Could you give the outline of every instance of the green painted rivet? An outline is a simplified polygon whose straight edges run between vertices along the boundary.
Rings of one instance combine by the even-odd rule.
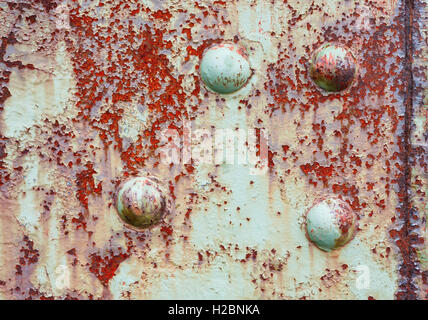
[[[232,43],[223,43],[221,44],[217,44],[205,50],[200,65],[200,74],[203,81],[208,88],[217,93],[224,94],[235,92],[244,86],[247,82],[251,75],[251,70],[247,55],[243,48]]]
[[[329,92],[339,92],[349,87],[354,80],[357,70],[356,60],[350,50],[344,46],[333,43],[327,43],[318,48],[313,54],[309,66],[309,74],[312,80],[321,88]]]
[[[165,190],[163,190],[157,182],[145,177],[134,177],[125,181],[119,188],[116,198],[116,207],[120,217],[124,222],[131,226],[139,229],[143,229],[159,223],[167,212],[167,203],[165,197]]]
[[[345,201],[334,198],[324,200],[317,203],[308,211],[306,218],[306,229],[309,239],[319,248],[325,251],[330,251],[338,248],[346,244],[354,237],[357,227],[357,217],[349,205]]]

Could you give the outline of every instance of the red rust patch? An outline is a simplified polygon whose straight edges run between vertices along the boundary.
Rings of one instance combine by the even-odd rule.
[[[90,255],[90,263],[89,270],[100,280],[103,285],[107,285],[110,280],[115,274],[116,271],[122,262],[127,259],[130,255],[127,253],[122,253],[114,254],[110,251],[108,256],[103,257],[95,253]]]

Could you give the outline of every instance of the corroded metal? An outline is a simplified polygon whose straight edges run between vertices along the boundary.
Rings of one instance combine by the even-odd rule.
[[[326,43],[319,48],[314,52],[310,62],[309,71],[310,76],[315,83],[324,90],[331,92],[336,92],[341,91],[349,87],[354,80],[357,70],[356,60],[351,52],[345,46],[335,43]]]
[[[415,266],[413,267],[416,274],[420,269],[422,277],[408,277],[416,286],[420,288],[417,292],[420,298],[424,299],[428,299],[428,247],[426,244],[428,240],[428,199],[428,168],[427,164],[428,152],[428,65],[426,57],[428,56],[428,48],[426,44],[428,43],[428,5],[422,1],[416,1],[409,4],[408,23],[409,40],[408,47],[409,47],[408,54],[410,73],[413,79],[412,84],[412,97],[411,101],[412,113],[409,118],[409,140],[412,152],[409,154],[410,176],[409,200],[410,214],[407,222],[410,226],[411,230],[408,234],[409,239],[416,234],[420,234],[412,244],[413,248],[416,252]],[[407,292],[405,288],[401,288],[401,293],[404,297]]]
[[[137,228],[144,228],[158,224],[167,212],[167,201],[165,198],[165,191],[161,189],[157,182],[145,177],[134,177],[125,181],[119,189],[117,194],[116,205],[119,215],[123,221]]]
[[[232,43],[223,43],[214,45],[205,51],[202,57],[200,68],[201,77],[205,84],[212,90],[216,92],[225,94],[234,92],[238,90],[246,84],[251,74],[251,71],[247,55],[244,49]]]
[[[196,299],[402,299],[425,298],[427,294],[426,205],[427,182],[426,149],[426,8],[422,1],[388,0],[364,1],[317,0],[313,1],[147,1],[135,0],[89,1],[0,1],[0,271],[0,299]],[[123,181],[143,171],[161,179],[166,197],[174,202],[173,209],[155,227],[136,230],[125,225],[118,215],[114,198]],[[337,198],[347,203],[358,218],[358,231],[350,242],[330,252],[320,250],[306,238],[306,214],[318,199]],[[225,42],[244,48],[251,74],[233,94],[215,93],[201,78],[201,62],[208,49]],[[351,84],[348,75],[329,92],[315,86],[308,68],[312,54],[326,43],[340,44],[352,53],[358,69]],[[221,144],[209,133],[231,131],[237,146],[254,149],[255,161],[239,162],[241,149],[231,147],[233,155],[226,162],[195,161],[211,145]],[[167,151],[178,155],[179,162],[165,163],[162,155]],[[240,132],[256,132],[246,142],[237,138]]]
[[[306,230],[309,238],[322,250],[329,251],[336,249],[346,244],[354,237],[357,227],[357,217],[349,205],[349,204],[342,200],[338,199],[326,199],[315,204],[307,213]]]

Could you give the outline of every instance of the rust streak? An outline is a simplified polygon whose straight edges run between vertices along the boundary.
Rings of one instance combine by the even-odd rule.
[[[405,112],[403,133],[401,138],[403,151],[402,155],[402,159],[404,167],[402,179],[400,186],[401,203],[399,217],[402,223],[402,228],[399,236],[401,239],[396,241],[403,259],[399,267],[399,274],[402,278],[396,294],[397,299],[404,300],[417,299],[417,289],[414,283],[415,278],[418,276],[418,260],[415,248],[412,244],[412,232],[415,228],[412,224],[411,218],[415,212],[411,207],[410,197],[411,187],[411,167],[410,163],[411,143],[411,129],[413,114],[413,89],[414,83],[413,79],[412,62],[413,53],[412,32],[414,0],[406,0],[404,3],[404,10],[403,14],[404,24],[404,46],[405,50],[404,65],[404,76],[407,81],[406,91],[404,95]]]

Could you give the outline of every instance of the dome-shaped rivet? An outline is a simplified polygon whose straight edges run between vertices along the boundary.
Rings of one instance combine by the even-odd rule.
[[[339,92],[349,87],[355,78],[357,67],[356,61],[353,55],[349,49],[339,44],[331,43],[327,43],[318,48],[313,54],[309,66],[309,74],[312,80],[321,88],[329,92]]]
[[[338,248],[346,244],[354,237],[357,227],[357,216],[346,202],[342,200],[333,198],[334,199],[327,199],[317,203],[308,211],[306,218],[306,229],[309,239],[319,248],[325,251],[330,251]]]
[[[145,177],[132,177],[124,182],[119,188],[116,197],[116,207],[120,217],[123,221],[131,226],[141,229],[149,227],[161,221],[161,220],[167,212],[167,201],[165,197],[165,192],[157,182]]]
[[[203,81],[208,88],[215,92],[223,94],[231,93],[236,91],[243,87],[247,82],[251,75],[251,69],[245,49],[232,43],[223,43],[212,46],[205,50],[200,65],[200,74]]]

